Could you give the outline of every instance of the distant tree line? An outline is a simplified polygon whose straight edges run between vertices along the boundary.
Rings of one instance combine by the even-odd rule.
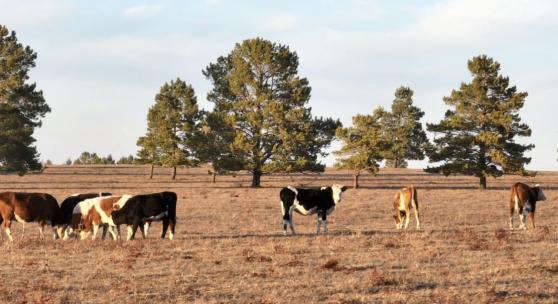
[[[113,159],[112,155],[110,154],[106,156],[100,156],[96,153],[92,153],[86,151],[81,153],[79,157],[73,160],[70,158],[67,159],[65,163],[67,165],[100,165],[123,164],[136,164],[137,162],[133,155],[126,156],[122,156],[121,158],[117,160]]]
[[[252,173],[252,187],[260,186],[262,175],[278,172],[323,171],[325,166],[318,160],[335,138],[343,145],[336,153],[336,167],[352,170],[354,178],[354,188],[358,187],[358,178],[364,172],[376,174],[381,163],[394,168],[407,167],[408,161],[428,158],[431,165],[424,170],[431,173],[472,175],[478,177],[480,187],[485,188],[487,176],[497,177],[503,174],[527,174],[524,166],[532,160],[524,155],[535,146],[516,142],[517,137],[530,137],[531,129],[520,120],[519,111],[523,106],[528,93],[518,91],[500,71],[500,64],[484,54],[467,61],[472,79],[442,99],[449,108],[440,123],[426,123],[426,129],[433,137],[430,142],[420,122],[425,113],[413,103],[414,90],[405,86],[398,87],[390,109],[378,107],[369,114],[358,114],[353,117],[351,126],[343,127],[337,118],[315,117],[309,104],[311,89],[308,79],[298,75],[299,57],[290,47],[259,38],[238,42],[229,53],[219,57],[201,72],[213,84],[206,99],[213,104],[211,112],[199,108],[194,88],[184,80],[177,78],[163,84],[147,112],[147,132],[136,141],[139,148],[136,156],[127,156],[115,161],[111,155],[103,156],[85,151],[75,160],[68,159],[67,164],[151,164],[150,178],[155,165],[172,168],[171,178],[175,179],[177,166],[194,167],[204,163],[211,165],[213,175],[242,170]],[[0,25],[0,172],[24,172],[41,168],[32,135],[50,109],[36,85],[28,83],[30,69],[34,67],[37,54],[28,47],[18,43],[15,33]]]

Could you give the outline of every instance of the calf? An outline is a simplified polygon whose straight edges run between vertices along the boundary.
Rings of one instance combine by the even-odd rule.
[[[54,234],[54,238],[58,238],[59,235],[54,226],[58,226],[60,209],[56,200],[52,195],[44,193],[30,193],[4,192],[0,194],[0,212],[6,234],[11,242],[13,239],[10,227],[13,219],[22,223],[35,222],[39,222],[39,229],[41,237],[44,237],[43,231],[44,226],[48,224],[52,226]]]
[[[394,214],[393,216],[395,221],[396,229],[407,229],[410,221],[410,214],[411,206],[414,210],[414,213],[416,221],[416,226],[420,231],[419,209],[417,192],[415,186],[407,186],[399,190],[395,196],[393,203]],[[405,221],[404,227],[403,225],[403,221]]]
[[[535,187],[531,187],[525,184],[517,182],[511,187],[510,210],[509,226],[512,231],[514,229],[513,224],[513,217],[515,210],[518,213],[521,223],[519,227],[521,229],[526,229],[525,221],[524,216],[524,212],[529,213],[531,219],[532,227],[535,228],[534,213],[535,215],[536,203],[538,201],[545,201],[546,199],[545,195],[542,189],[537,184]]]
[[[327,215],[334,211],[336,206],[341,200],[342,193],[348,188],[341,185],[334,185],[330,187],[322,187],[318,189],[297,188],[290,186],[283,188],[280,192],[280,202],[283,219],[284,234],[287,235],[287,228],[290,227],[292,234],[295,234],[292,218],[293,211],[306,216],[317,213],[317,234],[319,234],[322,222],[324,226],[324,233],[328,233],[327,219]]]
[[[60,225],[64,235],[63,239],[68,239],[73,232],[71,226],[73,211],[77,204],[87,199],[103,196],[109,196],[112,194],[103,192],[101,193],[92,193],[78,194],[74,194],[68,197],[61,203],[60,208]]]
[[[173,240],[175,231],[176,217],[176,211],[177,195],[173,192],[163,192],[157,193],[134,196],[128,200],[124,206],[112,212],[112,222],[117,225],[123,224],[132,225],[128,230],[127,240],[132,240],[134,239],[137,228],[148,222],[157,221],[162,221],[163,228],[161,238],[165,239],[166,232],[170,224],[170,230],[169,239]]]

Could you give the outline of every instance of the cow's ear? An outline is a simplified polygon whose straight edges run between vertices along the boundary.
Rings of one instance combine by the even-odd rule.
[[[348,188],[347,186],[343,186],[341,189],[342,192],[346,191]]]

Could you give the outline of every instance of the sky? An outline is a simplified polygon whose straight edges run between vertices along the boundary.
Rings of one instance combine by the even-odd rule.
[[[404,85],[414,90],[414,103],[426,113],[421,122],[440,122],[447,108],[442,99],[463,83],[471,81],[466,60],[484,53],[501,63],[501,73],[510,77],[510,83],[529,93],[520,115],[533,131],[532,136],[517,141],[537,145],[528,155],[533,158],[527,168],[533,170],[558,170],[558,123],[554,111],[558,78],[558,2],[550,0],[460,0],[438,1],[290,0],[280,1],[210,0],[188,1],[126,1],[0,0],[0,23],[15,31],[21,43],[29,46],[39,54],[35,67],[30,74],[30,81],[38,84],[52,110],[44,119],[42,127],[34,132],[41,159],[61,163],[86,151],[118,157],[137,153],[136,139],[145,134],[147,112],[162,84],[179,77],[194,86],[201,107],[208,110],[213,107],[205,98],[212,85],[200,72],[220,56],[228,54],[237,42],[250,38],[261,37],[290,47],[299,57],[299,76],[307,78],[312,88],[311,106],[313,115],[338,118],[347,127],[354,115],[371,113],[377,106],[390,107],[396,87]],[[421,168],[428,165],[428,161],[410,161],[410,167]],[[324,158],[327,165],[333,165],[334,156]],[[339,148],[337,143],[329,150]]]

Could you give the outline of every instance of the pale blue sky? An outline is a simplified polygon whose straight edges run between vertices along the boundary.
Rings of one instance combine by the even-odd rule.
[[[299,75],[308,79],[312,88],[311,106],[315,115],[337,117],[346,125],[351,124],[351,117],[358,113],[369,113],[377,106],[389,106],[396,88],[401,85],[410,86],[415,92],[415,103],[426,112],[423,122],[439,122],[447,108],[441,99],[471,77],[466,68],[466,61],[477,54],[487,54],[502,63],[502,70],[520,90],[530,93],[521,115],[533,131],[532,137],[521,141],[534,143],[537,147],[528,154],[534,159],[527,168],[539,170],[557,170],[558,123],[553,112],[558,78],[558,1],[459,0],[441,1],[274,1],[236,1],[228,0],[180,1],[60,1],[0,0],[0,23],[17,32],[19,40],[38,52],[37,67],[31,72],[31,80],[37,83],[53,110],[44,120],[43,127],[36,131],[37,146],[43,158],[59,163],[70,157],[74,158],[85,150],[120,157],[137,151],[136,139],[145,133],[147,111],[161,85],[166,81],[179,77],[194,85],[200,105],[208,110],[211,106],[205,99],[211,84],[200,73],[207,64],[228,53],[236,42],[257,36],[290,46],[300,57]],[[423,167],[427,162],[411,162],[412,167]],[[333,158],[328,156],[327,163],[332,164]]]

